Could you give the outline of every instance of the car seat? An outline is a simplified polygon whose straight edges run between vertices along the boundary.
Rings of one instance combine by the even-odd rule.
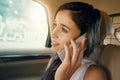
[[[107,75],[108,79],[109,80],[120,80],[120,63],[119,65],[120,57],[119,59],[120,55],[120,45],[111,44],[107,44],[107,45],[102,44],[98,46],[94,49],[94,54],[89,57],[98,63],[98,65],[102,66],[102,67],[105,71]],[[105,12],[101,11],[102,18],[101,27],[101,44],[104,40],[106,35],[110,35],[114,34],[114,29],[111,21],[110,18]]]
[[[119,59],[120,55],[120,45],[109,44],[107,45],[106,45],[102,51],[102,53],[99,59],[99,64],[102,64],[107,70],[108,71],[107,74],[109,78],[109,80],[120,80],[120,63],[119,65],[120,57]]]

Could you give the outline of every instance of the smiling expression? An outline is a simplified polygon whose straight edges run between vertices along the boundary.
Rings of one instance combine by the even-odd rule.
[[[63,11],[59,11],[56,16],[55,19],[55,21],[53,25],[54,25],[53,28],[51,35],[51,40],[52,50],[57,52],[64,48],[64,44],[67,43],[69,43],[71,39],[76,39],[80,34],[81,33],[79,28],[78,27],[74,22],[71,17],[71,11],[69,10],[61,10]]]

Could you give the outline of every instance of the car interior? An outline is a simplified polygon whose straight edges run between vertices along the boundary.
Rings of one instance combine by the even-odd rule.
[[[47,37],[45,43],[45,49],[35,50],[32,49],[28,50],[4,50],[0,49],[0,80],[41,80],[41,77],[44,72],[51,57],[54,53],[50,50],[50,41],[51,43],[50,36],[50,30],[48,27],[48,32]],[[120,71],[120,63],[119,65],[120,57],[119,59],[120,53],[120,13],[109,14],[109,16],[103,11],[101,9],[102,20],[100,28],[101,36],[100,34],[101,40],[101,45],[95,47],[93,54],[92,55],[91,54],[89,58],[93,60],[104,69],[107,75],[108,79],[109,80],[120,80],[120,75],[119,77]],[[37,0],[34,1],[41,2],[43,1]],[[1,34],[0,36],[0,41],[1,39]],[[53,16],[52,12],[51,10],[51,13]],[[48,17],[50,15],[49,13]],[[48,6],[51,7],[53,6]],[[47,19],[50,20],[52,19]],[[51,16],[50,18],[52,18]],[[44,4],[44,1],[43,2]],[[54,10],[53,11],[54,13]],[[49,24],[48,25],[49,27]]]
[[[120,68],[119,70],[120,64],[119,65],[120,57],[119,59],[120,53],[119,55],[120,51],[120,45],[110,43],[106,45],[100,45],[95,48],[94,52],[94,56],[91,55],[91,59],[92,57],[98,64],[99,66],[100,64],[105,71],[107,75],[108,79],[109,80],[119,80],[120,78],[119,73],[120,75]],[[116,33],[114,27],[114,25],[109,17],[110,16],[108,16],[104,13],[101,14],[103,15],[102,20],[106,23],[103,23],[101,22],[102,25],[101,26],[102,33],[101,37],[104,37],[106,34],[106,36],[109,35],[114,35]],[[119,16],[117,13],[116,16],[111,15],[111,17],[119,17]],[[97,57],[98,59],[98,60],[96,59]]]

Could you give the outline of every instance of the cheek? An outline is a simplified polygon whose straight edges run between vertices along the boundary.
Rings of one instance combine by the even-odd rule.
[[[66,38],[64,39],[63,37],[62,41],[65,43],[68,43],[70,40],[70,38]]]
[[[62,45],[62,46],[66,43],[70,41],[71,37],[71,36],[65,34],[60,37],[59,38],[60,45]]]
[[[76,39],[79,35],[75,33],[76,34],[70,34],[65,36],[61,38],[61,41],[65,43],[69,43],[71,39]]]
[[[71,37],[66,36],[62,38],[61,39],[61,45],[64,45],[65,43],[69,43],[71,38]]]

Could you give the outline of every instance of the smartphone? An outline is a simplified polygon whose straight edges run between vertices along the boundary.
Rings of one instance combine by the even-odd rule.
[[[84,34],[83,35],[79,37],[75,40],[77,47],[81,46],[80,45],[81,40],[86,36],[86,33]],[[65,55],[65,49],[64,49],[62,50],[59,52],[58,51],[58,55],[63,62]],[[72,53],[73,48],[72,50],[72,45],[70,43],[69,47]]]

